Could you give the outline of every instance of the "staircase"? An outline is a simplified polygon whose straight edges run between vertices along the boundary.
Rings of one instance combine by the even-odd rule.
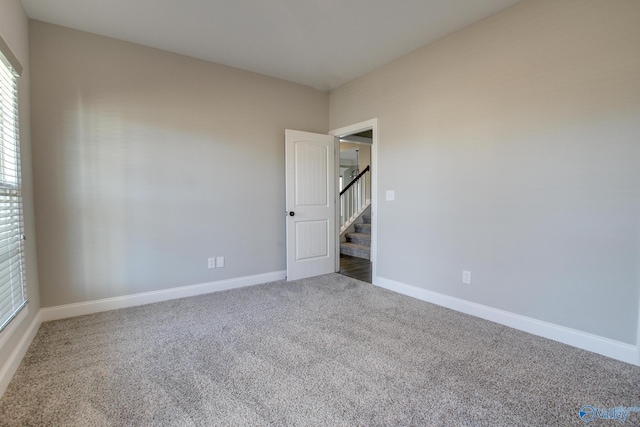
[[[346,255],[352,256],[369,260],[370,258],[371,236],[371,215],[367,214],[362,215],[363,223],[354,223],[355,231],[354,233],[346,233],[345,237],[347,241],[340,244],[340,253]]]

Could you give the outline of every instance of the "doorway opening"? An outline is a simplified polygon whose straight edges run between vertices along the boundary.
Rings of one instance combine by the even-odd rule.
[[[376,145],[377,119],[335,130],[330,133],[336,137],[336,175],[337,179],[336,223],[337,227],[336,246],[336,270],[341,274],[375,284],[376,222]]]

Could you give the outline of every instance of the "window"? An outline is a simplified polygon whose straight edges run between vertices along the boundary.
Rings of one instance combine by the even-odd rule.
[[[18,105],[17,80],[22,68],[0,37],[0,333],[27,303],[24,283],[23,226],[22,194],[20,164],[20,151],[18,127]]]

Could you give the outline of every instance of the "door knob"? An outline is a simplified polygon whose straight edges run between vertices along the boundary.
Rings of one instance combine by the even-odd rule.
[[[288,213],[290,214],[288,215],[293,217],[295,214],[295,212],[291,211]]]

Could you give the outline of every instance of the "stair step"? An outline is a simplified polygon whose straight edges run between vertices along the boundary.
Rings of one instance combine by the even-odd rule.
[[[370,246],[361,245],[354,243],[347,242],[340,244],[340,253],[343,254],[365,259],[370,260]]]
[[[369,234],[371,234],[371,224],[367,223],[356,223],[354,225],[356,233]]]
[[[359,233],[346,233],[345,236],[348,242],[355,243],[361,245],[370,246],[371,244],[371,234]]]
[[[362,214],[363,222],[366,224],[371,224],[371,215],[369,214],[364,214],[363,216]]]

